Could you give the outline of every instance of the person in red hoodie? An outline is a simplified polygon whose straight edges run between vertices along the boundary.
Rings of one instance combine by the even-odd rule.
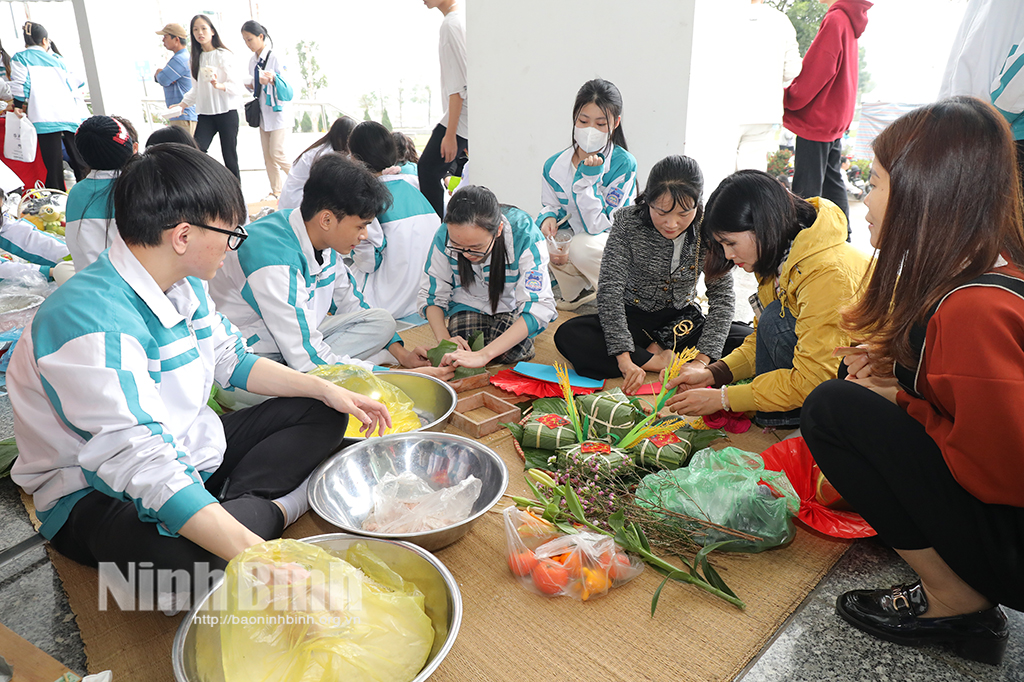
[[[873,4],[865,0],[818,0],[829,6],[816,36],[804,57],[801,72],[784,90],[784,126],[797,135],[795,152],[792,191],[803,198],[821,196],[838,205],[849,218],[849,207],[841,169],[842,148],[841,139],[851,124],[857,97],[859,64],[858,41],[867,24],[867,11]]]

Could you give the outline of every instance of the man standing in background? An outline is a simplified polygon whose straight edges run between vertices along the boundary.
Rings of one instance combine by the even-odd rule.
[[[163,46],[174,54],[165,66],[155,72],[154,80],[163,86],[166,107],[181,102],[185,93],[192,89],[192,80],[190,70],[189,57],[186,47],[188,35],[184,27],[176,23],[169,23],[155,34],[163,36]],[[185,128],[190,134],[194,134],[197,120],[197,115],[194,107],[186,107],[180,116],[170,119],[170,124]]]
[[[779,149],[775,137],[775,126],[781,123],[783,114],[782,101],[778,88],[780,83],[784,89],[800,73],[801,63],[795,29],[785,14],[759,0],[752,0],[747,13],[743,47],[747,53],[737,102],[740,123],[735,170],[749,169],[766,170],[768,154]]]
[[[440,182],[446,173],[454,168],[455,174],[459,174],[465,163],[468,144],[467,63],[464,11],[455,0],[422,0],[427,9],[438,9],[445,15],[439,33],[439,52],[444,113],[440,122],[435,128],[420,157],[418,171],[421,191],[442,220],[444,219],[444,193]]]
[[[839,206],[849,218],[849,207],[841,170],[842,156],[842,136],[848,129],[852,121],[857,98],[859,67],[858,40],[867,25],[867,11],[873,4],[865,0],[818,0],[829,6],[818,32],[804,57],[801,72],[785,90],[783,124],[797,135],[794,164],[793,192],[803,198],[824,197]]]

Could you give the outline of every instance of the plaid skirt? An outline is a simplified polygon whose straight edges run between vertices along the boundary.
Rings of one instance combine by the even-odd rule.
[[[476,311],[460,311],[449,317],[447,325],[449,332],[452,336],[460,336],[468,341],[479,331],[483,332],[485,345],[491,343],[514,324],[519,316],[514,313],[500,313],[493,315],[489,315]],[[514,364],[521,361],[527,361],[533,358],[535,354],[533,339],[528,337],[507,351],[496,359],[497,364]]]

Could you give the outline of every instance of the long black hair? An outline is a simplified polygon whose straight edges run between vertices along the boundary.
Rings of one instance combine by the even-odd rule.
[[[9,80],[11,77],[11,61],[9,53],[2,47],[2,44],[0,44],[0,59],[2,59],[3,66],[5,70],[6,78]]]
[[[573,127],[582,108],[588,104],[592,103],[598,106],[605,116],[610,129],[621,115],[623,104],[621,94],[617,87],[609,81],[598,78],[586,82],[577,93],[573,109]],[[609,137],[613,143],[628,151],[628,149],[621,124],[616,127]]]
[[[198,81],[199,77],[200,58],[202,51],[202,46],[196,39],[194,33],[194,27],[197,20],[201,19],[207,23],[213,34],[211,43],[215,49],[223,48],[227,49],[220,38],[219,32],[214,26],[210,17],[204,14],[197,14],[191,20],[189,29],[190,39],[190,61],[191,73],[194,80]]]
[[[245,32],[258,37],[262,35],[265,40],[270,40],[273,47],[273,40],[264,25],[254,20],[248,20],[241,26],[241,32]]]
[[[817,217],[817,211],[812,204],[786,190],[775,178],[760,170],[742,170],[724,179],[709,198],[701,231],[703,240],[709,250],[705,263],[705,274],[710,280],[724,274],[734,266],[725,256],[722,246],[714,239],[714,235],[752,231],[758,247],[758,257],[752,268],[759,278],[774,278],[791,243],[800,231],[813,224]]]
[[[43,38],[48,38],[48,31],[40,24],[27,21],[23,27],[23,36],[26,47],[41,46]],[[51,52],[62,56],[54,43],[51,39],[49,42]],[[10,77],[9,64],[9,58],[4,52],[4,63],[8,70],[8,78]]]
[[[493,192],[484,186],[467,185],[462,187],[453,195],[448,203],[445,218],[446,225],[457,224],[471,224],[484,230],[494,237],[491,249],[488,282],[488,295],[493,315],[496,311],[505,286],[506,265],[505,242],[505,230],[500,230],[504,220],[502,208]],[[473,263],[460,253],[457,257],[459,276],[462,287],[469,287],[474,281]]]
[[[635,205],[641,208],[641,217],[645,224],[654,227],[650,215],[650,203],[667,194],[673,199],[670,211],[681,205],[684,209],[696,208],[696,213],[690,227],[699,227],[703,218],[704,209],[702,201],[703,185],[702,171],[696,161],[690,157],[681,155],[671,155],[657,162],[650,171],[644,191],[636,198]]]
[[[345,154],[349,154],[348,140],[357,125],[357,121],[351,117],[344,115],[336,119],[327,133],[313,143],[296,158],[294,163],[298,163],[298,159],[304,154],[325,144],[329,143],[333,151]]]

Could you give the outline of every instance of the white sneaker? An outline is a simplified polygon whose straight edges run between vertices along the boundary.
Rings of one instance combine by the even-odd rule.
[[[566,311],[572,311],[585,304],[590,303],[596,300],[596,290],[591,290],[587,289],[580,293],[576,298],[571,301],[561,300],[557,301],[556,305],[556,309]]]

